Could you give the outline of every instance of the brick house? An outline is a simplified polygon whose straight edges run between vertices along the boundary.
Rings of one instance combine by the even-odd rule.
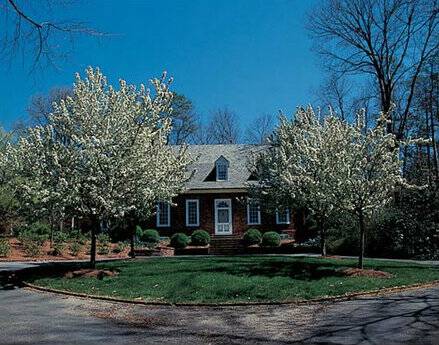
[[[248,160],[250,156],[261,150],[265,150],[268,146],[252,145],[189,145],[189,153],[197,160],[188,168],[194,174],[187,183],[185,192],[181,194],[172,201],[176,206],[163,202],[158,203],[156,215],[148,222],[147,226],[157,229],[162,236],[170,236],[178,231],[190,234],[197,229],[203,229],[209,232],[214,240],[231,238],[239,239],[248,228],[257,228],[263,231],[273,231],[284,232],[293,237],[296,229],[294,213],[288,209],[280,210],[274,214],[265,212],[258,204],[248,198],[247,186],[251,181],[251,172],[248,168]]]

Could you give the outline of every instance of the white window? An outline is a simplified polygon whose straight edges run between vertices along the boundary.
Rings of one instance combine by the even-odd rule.
[[[186,226],[199,226],[199,200],[195,199],[187,199],[186,202]]]
[[[159,227],[169,227],[170,225],[170,204],[166,202],[159,202],[157,205],[156,222],[156,226]]]
[[[216,180],[219,181],[227,181],[228,179],[228,171],[229,163],[222,155],[216,162]]]
[[[276,224],[290,224],[290,212],[288,208],[286,208],[279,211],[278,209],[276,212]]]
[[[258,202],[256,200],[248,199],[247,206],[247,224],[250,225],[259,225],[261,222],[261,217],[260,206]]]

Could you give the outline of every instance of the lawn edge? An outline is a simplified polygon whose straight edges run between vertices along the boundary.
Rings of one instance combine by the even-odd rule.
[[[309,299],[302,299],[279,301],[251,302],[219,302],[215,303],[201,302],[180,302],[174,303],[170,302],[150,301],[136,300],[112,297],[108,296],[93,295],[65,290],[55,289],[29,283],[22,280],[22,285],[28,288],[39,291],[89,299],[98,300],[121,303],[151,306],[167,306],[196,307],[200,306],[205,307],[223,307],[244,306],[275,305],[300,305],[317,303],[322,302],[334,302],[343,301],[358,297],[377,296],[393,293],[431,287],[435,286],[439,284],[439,280],[435,280],[427,283],[419,283],[407,285],[402,285],[367,291],[362,291],[332,296],[327,296]]]

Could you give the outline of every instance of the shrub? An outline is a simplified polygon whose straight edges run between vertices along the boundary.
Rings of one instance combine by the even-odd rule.
[[[269,232],[264,233],[262,237],[262,246],[267,247],[278,247],[280,246],[281,238],[279,234],[277,232],[273,231],[269,231]]]
[[[77,235],[77,241],[82,245],[86,245],[88,243],[89,239],[89,234],[85,234],[81,233]]]
[[[135,229],[135,235],[138,240],[140,240],[141,236],[142,238],[143,232],[143,230],[138,224]]]
[[[182,233],[176,233],[171,237],[170,246],[172,247],[181,249],[186,247],[189,243],[190,241],[190,239],[186,234]]]
[[[70,249],[71,253],[73,256],[77,256],[80,252],[82,249],[82,245],[79,241],[75,241],[70,244]]]
[[[7,238],[0,238],[0,257],[6,257],[10,254],[11,250],[11,247]]]
[[[210,236],[208,232],[204,230],[200,229],[201,230],[196,230],[192,233],[191,238],[191,244],[195,246],[205,246],[209,244],[210,242]]]
[[[319,252],[320,250],[320,236],[315,236],[317,237],[310,238],[305,241],[298,243],[297,242],[293,247],[306,252]]]
[[[250,229],[249,229],[245,232],[243,237],[243,241],[246,246],[248,246],[256,244],[260,244],[262,239],[262,235],[260,231],[257,229],[252,228]]]
[[[47,238],[48,238],[51,232],[50,226],[48,224],[41,222],[37,222],[39,221],[32,223],[28,228],[28,229],[30,232],[39,236],[43,236]]]
[[[39,246],[42,246],[49,237],[50,232],[50,228],[47,224],[39,222],[35,222],[28,226],[21,227],[19,231],[18,238],[20,242],[21,242],[24,246],[25,242],[32,241],[38,243]]]
[[[122,252],[127,248],[128,244],[124,242],[118,242],[116,246],[114,247],[113,252],[116,253],[120,253]]]
[[[160,237],[158,231],[154,229],[147,229],[142,232],[140,239],[143,242],[149,247],[154,247],[159,243],[160,239]]]
[[[59,256],[57,255],[62,255],[63,252],[65,248],[67,242],[69,238],[68,234],[63,232],[56,232],[54,235],[53,244],[53,248],[52,255]]]
[[[105,255],[109,253],[110,251],[110,240],[108,235],[106,234],[102,234],[102,233],[97,236],[97,253],[100,255]]]
[[[31,257],[35,257],[41,255],[42,251],[42,249],[41,244],[37,241],[32,240],[32,239],[29,238],[24,240],[23,245],[24,251],[27,256]]]

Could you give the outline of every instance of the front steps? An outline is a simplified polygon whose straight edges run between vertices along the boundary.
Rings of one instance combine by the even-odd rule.
[[[241,240],[241,236],[235,235],[217,235],[211,238],[210,247],[210,254],[217,255],[234,255],[243,253],[244,248]]]

